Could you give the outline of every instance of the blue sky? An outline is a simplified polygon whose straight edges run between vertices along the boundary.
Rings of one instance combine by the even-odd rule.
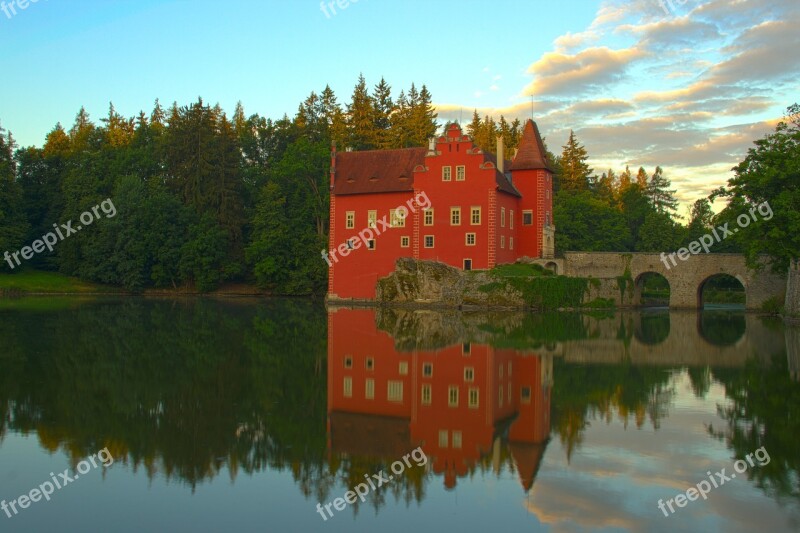
[[[385,76],[396,94],[413,83],[428,85],[442,120],[470,118],[472,111],[525,119],[533,115],[553,151],[559,152],[572,128],[586,147],[598,174],[603,169],[662,165],[685,203],[726,182],[732,165],[743,158],[750,143],[772,129],[786,107],[799,99],[800,79],[800,3],[795,0],[735,0],[728,1],[660,0],[496,0],[490,3],[471,0],[363,0],[323,12],[319,0],[244,1],[166,0],[39,0],[9,16],[0,11],[0,67],[4,75],[0,90],[0,126],[11,130],[20,145],[40,145],[57,121],[68,127],[82,104],[96,121],[105,116],[110,101],[126,117],[152,109],[153,102],[188,104],[199,96],[231,112],[240,99],[248,112],[275,118],[294,114],[301,99],[330,83],[342,103],[347,102],[360,72],[372,86]]]

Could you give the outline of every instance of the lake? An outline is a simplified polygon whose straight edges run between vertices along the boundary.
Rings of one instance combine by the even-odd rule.
[[[0,518],[0,531],[443,531],[529,530],[536,531],[795,531],[800,529],[800,331],[777,320],[729,309],[683,312],[654,309],[627,312],[530,314],[514,312],[473,313],[374,309],[326,309],[321,303],[292,299],[93,299],[71,298],[0,299]]]

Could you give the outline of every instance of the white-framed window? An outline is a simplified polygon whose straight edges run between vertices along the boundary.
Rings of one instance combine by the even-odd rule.
[[[347,376],[349,377],[344,377],[343,382],[343,393],[345,397],[352,397],[352,377]]]
[[[431,384],[423,384],[421,391],[421,401],[423,405],[430,405],[432,400]]]
[[[451,181],[452,175],[452,167],[450,166],[443,166],[442,169],[442,181]]]
[[[523,213],[523,221],[522,219],[523,226],[529,226],[533,225],[533,211],[531,210],[525,210],[521,213]]]
[[[422,368],[423,377],[432,377],[432,363],[428,362],[427,363],[423,363],[423,370]]]
[[[346,214],[346,229],[354,229],[355,227],[355,212],[353,211],[347,211]]]
[[[403,209],[394,209],[390,211],[391,226],[395,228],[405,227],[405,222],[407,215],[407,211]]]
[[[376,248],[376,243],[375,239],[368,239],[367,242],[367,249],[370,250],[375,250]]]
[[[400,363],[399,361],[398,371],[400,375],[407,375],[408,373],[408,362],[406,361],[401,361]]]
[[[462,343],[462,355],[465,356],[470,356],[471,354],[471,343],[469,342],[464,342],[466,343]]]
[[[479,407],[479,388],[475,387],[470,387],[468,394],[468,407],[473,409]]]
[[[510,229],[514,229],[514,210],[510,210],[509,217],[509,225]]]
[[[513,237],[509,237],[509,249],[512,250],[514,249],[514,239]]]
[[[498,391],[498,401],[499,407],[503,407],[504,397],[504,390],[503,385],[500,385]]]
[[[347,249],[353,250],[355,248],[354,243],[355,245],[355,239],[353,238],[349,238],[348,240],[347,238],[346,245]]]
[[[457,226],[461,225],[461,207],[451,207],[450,211],[451,223],[452,226]]]
[[[452,447],[455,449],[461,449],[462,445],[462,432],[460,431],[453,431],[452,434]]]
[[[465,181],[465,166],[461,165],[456,167],[456,181]]]
[[[473,382],[474,380],[474,368],[472,367],[465,367],[464,370],[464,381],[467,382]]]
[[[472,206],[471,209],[471,216],[470,221],[471,225],[481,225],[481,206]]]
[[[376,228],[377,222],[377,211],[375,210],[368,210],[368,227],[371,228]]]
[[[459,403],[459,388],[456,386],[450,386],[448,389],[448,407],[457,407]]]
[[[423,211],[424,217],[422,218],[424,218],[423,222],[425,226],[433,226],[434,224],[434,212],[433,208],[428,208]]]
[[[403,402],[403,381],[388,381],[387,393],[387,397],[388,401],[397,402]]]
[[[374,399],[374,389],[375,384],[374,379],[368,377],[365,381],[365,399]]]
[[[505,227],[506,221],[506,211],[505,207],[501,207],[501,211],[500,216],[501,214],[500,221],[500,225],[501,227]]]
[[[465,238],[465,244],[468,246],[475,246],[476,242],[476,234],[474,233],[466,233]]]
[[[374,369],[374,358],[368,356],[365,360],[365,366],[366,370],[373,371]]]
[[[439,434],[438,443],[440,448],[447,448],[449,445],[449,438],[448,431],[446,430],[439,430]]]
[[[410,237],[408,236],[401,236],[401,241],[400,245],[402,248],[406,248],[410,247]]]
[[[427,248],[434,248],[434,236],[432,235],[425,235],[424,238],[424,247]]]
[[[352,356],[348,355],[344,357],[344,367],[347,368],[352,368],[353,364],[353,360]]]
[[[500,239],[500,247],[501,249],[505,249],[505,236],[501,236]]]

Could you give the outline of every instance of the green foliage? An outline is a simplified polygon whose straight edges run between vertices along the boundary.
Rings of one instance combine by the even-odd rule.
[[[0,253],[7,251],[13,252],[18,250],[22,247],[29,228],[23,208],[23,192],[16,178],[16,165],[12,155],[14,143],[10,133],[4,138],[2,134],[3,130],[0,127]],[[10,270],[8,264],[3,260],[2,270]]]
[[[749,149],[746,158],[733,169],[736,176],[729,180],[727,188],[716,191],[711,197],[723,196],[729,199],[729,204],[720,214],[720,220],[733,221],[737,216],[747,214],[754,208],[758,220],[738,232],[733,241],[741,246],[753,265],[758,254],[768,254],[772,259],[773,265],[776,270],[785,272],[791,259],[800,257],[800,105],[794,104],[787,109],[786,118],[777,125],[774,132],[755,142],[755,147]]]
[[[501,277],[525,277],[548,276],[554,275],[552,271],[538,264],[528,263],[509,263],[495,266],[491,271],[492,274]]]
[[[623,215],[619,211],[596,197],[589,191],[562,190],[556,194],[554,205],[554,222],[558,230],[556,245],[558,251],[625,251],[631,238]]]
[[[479,290],[486,293],[513,288],[521,294],[526,306],[539,310],[553,310],[563,308],[580,308],[589,285],[589,279],[550,275],[543,275],[539,271],[533,276],[524,276],[519,274],[529,269],[512,268],[493,272],[498,281],[482,285]],[[512,275],[503,275],[502,272],[510,272]]]
[[[560,160],[561,173],[560,178],[560,191],[584,191],[588,190],[590,181],[592,178],[592,170],[586,162],[588,159],[588,153],[584,146],[579,143],[573,131],[570,131],[570,135],[568,139],[567,144],[563,146],[563,151]]]
[[[780,297],[773,296],[768,299],[762,303],[761,310],[763,313],[771,315],[781,315],[784,311],[784,302]]]

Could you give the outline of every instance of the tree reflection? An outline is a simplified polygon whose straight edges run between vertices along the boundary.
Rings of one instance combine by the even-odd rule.
[[[718,408],[720,414],[727,422],[727,428],[708,428],[711,434],[726,441],[738,460],[764,446],[771,459],[768,465],[747,469],[747,476],[767,494],[779,501],[786,499],[800,500],[800,447],[797,442],[800,431],[800,385],[791,379],[786,355],[773,357],[771,364],[754,359],[748,362],[743,370],[717,369],[713,371],[714,377],[723,384],[730,406]]]

